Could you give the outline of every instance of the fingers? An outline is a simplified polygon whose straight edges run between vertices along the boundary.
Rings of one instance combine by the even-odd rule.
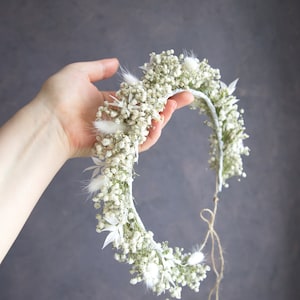
[[[187,105],[188,105],[193,102],[194,98],[194,96],[189,92],[182,92],[175,95],[170,98],[171,99],[175,101],[176,101],[177,105],[177,109],[181,108]]]
[[[167,123],[170,119],[173,113],[176,109],[177,107],[177,103],[175,100],[169,99],[166,104],[164,111],[161,114],[161,120],[158,121],[154,120],[152,122],[152,126],[149,132],[147,139],[139,148],[140,152],[148,150],[151,147],[157,142],[161,135],[162,130],[163,128]]]
[[[173,97],[168,100],[164,110],[161,114],[164,115],[164,121],[162,127],[163,128],[168,122],[172,116],[173,112],[177,109],[181,108],[190,104],[194,99],[193,95],[191,93],[187,92],[183,92],[173,96]]]
[[[161,133],[163,126],[164,121],[164,117],[162,114],[161,120],[158,121],[154,120],[152,122],[152,126],[149,132],[149,134],[146,141],[141,145],[139,147],[139,152],[142,152],[147,150],[153,146],[158,140],[161,134]]]
[[[139,147],[140,152],[146,151],[150,148],[157,142],[161,135],[162,130],[171,118],[175,110],[183,107],[190,104],[194,99],[193,95],[191,93],[187,92],[183,92],[175,95],[167,101],[164,111],[161,114],[161,120],[152,122],[152,126],[149,132],[149,134],[146,141]]]
[[[174,111],[176,110],[177,106],[178,105],[176,101],[172,99],[169,99],[167,102],[163,112],[162,111],[161,116],[163,116],[162,128],[167,124],[171,117]]]
[[[82,62],[80,62],[72,64],[72,66],[87,74],[91,82],[96,82],[96,81],[108,78],[115,74],[119,66],[119,61],[115,58],[112,58],[108,59],[104,59],[96,61]]]

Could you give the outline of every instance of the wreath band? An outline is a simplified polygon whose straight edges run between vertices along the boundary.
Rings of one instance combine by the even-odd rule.
[[[236,97],[231,94],[235,91],[236,80],[228,86],[221,82],[219,70],[211,68],[206,60],[200,61],[194,55],[182,54],[177,57],[172,49],[158,54],[150,53],[150,61],[142,66],[143,76],[140,80],[123,70],[123,81],[112,102],[105,101],[104,106],[99,107],[95,123],[98,134],[95,146],[95,154],[93,170],[92,178],[88,188],[93,195],[94,206],[99,212],[96,217],[98,221],[96,230],[100,232],[109,231],[102,248],[111,243],[116,250],[115,259],[121,262],[126,262],[131,265],[132,285],[142,281],[154,292],[159,295],[168,291],[171,297],[180,299],[182,287],[187,286],[198,293],[200,284],[206,277],[210,267],[206,262],[202,251],[210,237],[211,241],[211,260],[212,268],[217,277],[216,282],[209,296],[218,299],[219,284],[223,276],[224,262],[220,239],[214,228],[219,193],[223,186],[228,187],[227,180],[234,176],[245,177],[241,155],[249,155],[249,149],[243,142],[247,137],[242,116],[243,111],[238,109]],[[134,176],[133,168],[138,159],[138,146],[146,140],[153,119],[159,119],[168,98],[182,91],[190,91],[195,99],[191,105],[191,109],[197,109],[208,116],[207,125],[213,129],[210,138],[210,167],[216,171],[216,186],[213,210],[203,209],[200,213],[201,219],[207,223],[208,229],[203,242],[197,251],[185,253],[183,248],[175,247],[174,249],[168,246],[168,242],[155,242],[152,231],[147,231],[134,205],[132,191]]]

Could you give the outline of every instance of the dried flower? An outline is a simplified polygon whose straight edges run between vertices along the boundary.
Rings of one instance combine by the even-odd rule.
[[[97,232],[109,231],[103,247],[111,243],[117,251],[115,257],[118,261],[130,263],[132,277],[130,283],[135,284],[142,281],[158,295],[168,290],[171,297],[180,299],[183,286],[188,286],[197,293],[201,281],[205,279],[210,267],[205,263],[203,253],[199,250],[192,253],[185,253],[183,248],[170,248],[167,242],[159,243],[153,239],[153,233],[146,230],[134,206],[132,192],[132,184],[134,176],[133,166],[138,159],[138,146],[146,140],[153,119],[158,119],[169,97],[184,90],[190,91],[195,99],[191,105],[191,109],[197,109],[208,116],[207,125],[213,129],[210,138],[210,166],[216,173],[216,194],[220,192],[223,186],[227,186],[227,180],[234,176],[245,177],[241,155],[249,155],[249,148],[245,146],[243,142],[247,137],[242,116],[242,110],[238,111],[237,100],[233,94],[237,81],[233,81],[229,86],[220,81],[219,70],[211,68],[205,60],[201,61],[193,55],[183,55],[175,56],[172,49],[159,54],[151,53],[149,62],[142,65],[143,75],[141,81],[125,70],[123,74],[124,81],[112,102],[107,102],[98,109],[97,118],[94,124],[99,134],[95,148],[97,159],[94,159],[93,176],[88,188],[91,193],[97,192],[94,197],[95,207],[102,210],[97,216],[98,223]]]

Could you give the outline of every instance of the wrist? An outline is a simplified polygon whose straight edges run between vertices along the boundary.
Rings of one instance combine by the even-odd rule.
[[[25,106],[22,110],[24,114],[28,114],[28,118],[34,121],[36,129],[36,137],[40,136],[53,151],[57,153],[58,157],[56,157],[64,163],[67,160],[72,156],[72,152],[69,145],[68,138],[62,126],[60,121],[55,114],[46,104],[43,98],[42,99],[39,93],[32,101]]]
[[[19,111],[0,128],[0,196],[0,263],[3,258],[17,236],[38,200],[53,178],[69,157],[69,153],[65,135],[58,121],[53,114],[43,106],[39,99],[35,99]]]

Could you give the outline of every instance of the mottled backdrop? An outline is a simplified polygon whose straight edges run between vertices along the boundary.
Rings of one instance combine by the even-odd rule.
[[[0,119],[1,125],[35,95],[46,78],[67,63],[116,56],[124,66],[136,74],[140,74],[137,67],[147,61],[149,52],[174,48],[177,54],[184,49],[193,50],[201,58],[207,58],[212,66],[220,68],[225,83],[240,78],[236,94],[241,99],[240,104],[245,110],[245,119],[250,137],[246,144],[252,149],[250,157],[245,160],[245,167],[248,177],[240,183],[231,179],[231,187],[222,194],[217,219],[217,228],[225,248],[226,270],[220,293],[220,300],[251,300],[256,299],[273,300],[300,299],[300,194],[299,190],[300,86],[299,77],[300,30],[299,1],[259,0],[244,1],[238,0],[142,1],[48,0],[0,1]],[[114,300],[164,299],[163,295],[157,298],[142,285],[130,286],[128,266],[115,262],[111,248],[100,250],[105,236],[95,233],[95,211],[83,188],[89,175],[81,172],[92,163],[88,158],[68,161],[47,189],[0,268],[0,300],[92,299]],[[212,206],[211,197],[214,185],[214,174],[207,168],[209,130],[203,126],[203,118],[185,108],[176,114],[165,130],[162,138],[156,146],[141,156],[137,171],[140,175],[134,185],[137,207],[147,227],[155,232],[157,240],[169,240],[171,245],[178,245],[190,250],[202,239],[206,228],[199,218],[199,209]],[[205,299],[214,279],[211,274],[198,295],[185,289],[183,299]],[[121,78],[117,76],[100,84],[104,89],[117,89]]]

